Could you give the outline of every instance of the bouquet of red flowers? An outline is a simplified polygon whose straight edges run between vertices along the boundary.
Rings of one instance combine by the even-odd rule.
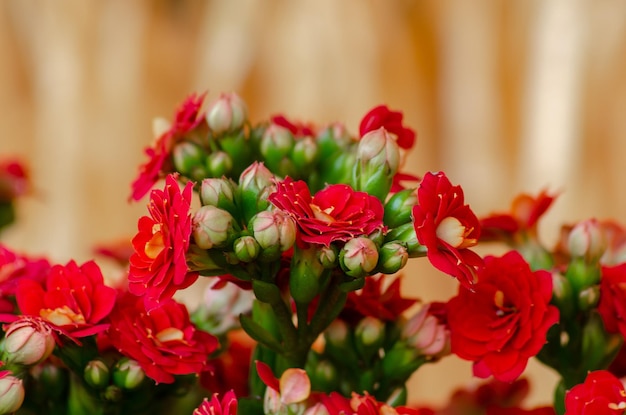
[[[536,225],[557,196],[548,192],[516,197],[509,211],[478,217],[465,200],[463,190],[442,172],[425,172],[421,178],[402,172],[404,156],[415,144],[417,134],[403,123],[403,114],[380,105],[365,114],[355,135],[339,122],[324,126],[294,122],[281,115],[255,124],[248,119],[246,104],[237,94],[224,94],[203,109],[205,95],[190,95],[170,120],[155,123],[156,139],[146,150],[147,159],[132,186],[131,201],[149,197],[146,214],[139,219],[137,232],[128,243],[98,251],[116,258],[128,277],[120,284],[109,284],[97,262],[57,264],[0,246],[0,319],[3,323],[0,353],[0,414],[302,414],[306,415],[441,414],[625,414],[626,392],[619,379],[624,375],[621,353],[626,327],[626,231],[619,224],[592,219],[563,226],[562,237],[556,247],[546,247],[539,238]],[[416,370],[451,355],[473,362],[473,375],[487,380],[477,389],[455,391],[446,407],[428,408],[408,396],[406,382]],[[435,269],[458,280],[458,293],[452,298],[429,304],[401,295],[401,271],[410,259],[425,258]],[[552,406],[530,409],[523,404],[529,385],[523,377],[529,360],[535,358],[560,375]],[[209,280],[199,306],[192,309],[177,299],[176,292],[194,286],[202,277]],[[503,255],[479,255],[473,247],[496,243],[509,249]],[[0,168],[0,197],[5,186]]]

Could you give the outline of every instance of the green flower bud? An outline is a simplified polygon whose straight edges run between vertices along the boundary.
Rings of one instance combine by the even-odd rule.
[[[292,264],[289,281],[290,293],[292,297],[297,304],[307,304],[311,302],[319,292],[319,279],[325,269],[318,260],[317,251],[314,247],[306,250],[296,249],[292,260]]]
[[[593,262],[598,261],[605,251],[607,244],[601,228],[596,219],[590,219],[578,223],[570,232],[568,238],[568,247],[572,257],[583,257],[589,262]]]
[[[412,208],[418,203],[417,192],[413,189],[404,189],[392,195],[386,203],[385,206],[384,219],[384,223],[391,229],[395,228],[401,225],[412,222],[411,221]]]
[[[206,155],[204,151],[197,145],[188,141],[184,141],[175,145],[172,151],[172,157],[175,169],[182,174],[186,176],[191,176],[194,171],[198,168],[203,169],[204,162]]]
[[[248,222],[252,216],[261,211],[265,210],[269,206],[269,202],[266,196],[272,193],[275,186],[273,181],[274,177],[273,173],[262,163],[255,162],[243,171],[239,178],[239,188],[241,203],[241,209],[244,221]]]
[[[122,389],[131,390],[137,388],[142,383],[145,378],[145,373],[137,361],[123,356],[115,365],[113,369],[113,383],[118,387]]]
[[[584,311],[592,309],[596,307],[598,303],[600,295],[600,291],[599,286],[595,285],[586,288],[580,291],[578,295],[578,305],[579,309]]]
[[[375,355],[376,355],[383,344],[385,339],[385,326],[383,322],[375,317],[367,316],[359,322],[355,329],[355,345],[357,350],[363,359],[367,362]]]
[[[387,274],[392,274],[397,272],[405,266],[408,260],[408,251],[404,243],[398,242],[388,242],[383,245],[379,251],[379,260],[377,268],[380,272]]]
[[[213,102],[209,107],[206,114],[206,120],[209,127],[214,135],[221,134],[225,132],[234,131],[242,128],[247,120],[248,114],[246,103],[235,93],[222,94],[219,99]]]
[[[109,402],[118,402],[122,400],[124,394],[123,393],[122,389],[116,385],[108,385],[104,390],[101,395],[102,399]]]
[[[245,262],[250,262],[257,258],[261,250],[260,246],[254,237],[250,236],[243,236],[235,240],[233,247],[234,252],[236,256],[240,261]]]
[[[426,255],[426,248],[418,242],[413,223],[406,223],[391,230],[385,237],[385,241],[390,242],[395,241],[400,242],[406,245],[409,258],[421,257]]]
[[[354,167],[352,181],[353,187],[358,190],[364,191],[379,198],[382,201],[384,201],[391,187],[393,177],[398,171],[400,159],[400,154],[398,145],[396,141],[383,127],[370,131],[363,136],[359,142],[357,150],[357,162]]]
[[[287,250],[294,246],[296,235],[296,225],[294,219],[281,211],[261,211],[251,219],[249,228],[252,229],[254,237],[262,249],[278,247],[281,253]]]
[[[200,198],[202,205],[211,205],[227,211],[236,218],[238,213],[235,201],[235,195],[238,189],[236,184],[231,179],[225,178],[208,178],[201,181]]]
[[[340,264],[342,269],[346,274],[356,278],[362,277],[373,271],[377,264],[379,257],[378,251],[375,243],[369,239],[364,237],[358,237],[350,240],[346,243],[340,253]]]
[[[337,248],[331,245],[330,247],[322,246],[318,248],[319,261],[325,269],[331,269],[337,266],[338,253]]]
[[[272,123],[264,132],[260,144],[260,150],[270,170],[277,171],[280,162],[290,154],[294,145],[294,138],[289,130],[281,126]]]
[[[578,257],[571,260],[566,272],[565,275],[568,280],[571,284],[574,292],[578,293],[586,288],[599,283],[600,279],[600,267],[596,264],[588,264],[583,257]]]
[[[553,290],[552,302],[559,308],[562,318],[567,318],[568,316],[572,316],[575,308],[575,304],[574,300],[572,287],[568,279],[559,273],[555,272],[552,274]]]
[[[235,223],[234,219],[230,213],[226,211],[211,205],[206,205],[199,208],[193,217],[193,235],[196,245],[203,249],[208,249],[225,247],[230,237],[236,232],[234,227]]]
[[[215,177],[228,176],[232,170],[233,166],[233,161],[231,157],[225,152],[221,151],[217,151],[212,153],[207,156],[206,161],[206,165],[208,172],[210,176]]]
[[[317,160],[318,152],[317,142],[311,137],[307,136],[296,141],[292,151],[292,160],[296,169],[301,176],[306,176],[314,164]]]
[[[84,379],[88,385],[94,388],[99,389],[103,388],[109,385],[110,376],[110,372],[108,366],[101,360],[90,360],[85,367],[83,375]]]

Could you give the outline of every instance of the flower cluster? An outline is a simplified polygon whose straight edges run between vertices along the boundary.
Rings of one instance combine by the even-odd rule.
[[[620,378],[626,376],[626,308],[626,229],[615,222],[592,219],[564,225],[558,245],[548,248],[540,239],[537,223],[557,198],[548,192],[516,197],[510,211],[478,216],[470,207],[461,186],[452,183],[444,172],[426,172],[419,178],[403,171],[406,153],[416,144],[416,132],[404,123],[403,114],[381,104],[363,116],[356,136],[339,122],[323,126],[291,121],[284,114],[253,124],[242,99],[234,93],[222,95],[205,107],[205,95],[189,95],[169,121],[156,121],[155,142],[144,151],[147,157],[131,187],[131,201],[150,200],[129,243],[97,248],[97,253],[113,257],[128,277],[120,284],[111,284],[95,261],[59,263],[22,254],[0,244],[0,319],[3,323],[0,347],[0,414],[240,414],[354,415],[432,414],[623,414],[626,410],[626,392]],[[471,362],[475,377],[488,379],[474,390],[455,391],[446,407],[430,408],[408,396],[407,381],[418,369],[452,355]],[[410,259],[425,258],[437,271],[458,281],[458,292],[451,298],[428,303],[402,295],[400,281],[417,277],[402,271]],[[530,359],[537,359],[560,375],[553,406],[526,409],[523,402],[530,386],[523,376]],[[24,193],[28,182],[24,170],[11,163],[0,165],[0,208]],[[210,278],[197,308],[179,302],[177,293]],[[475,247],[482,245],[486,253],[493,244],[506,247],[504,255],[479,254]]]

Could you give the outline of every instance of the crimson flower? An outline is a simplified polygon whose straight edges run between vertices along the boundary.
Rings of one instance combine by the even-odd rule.
[[[128,280],[130,293],[143,296],[148,309],[154,308],[162,301],[172,297],[177,290],[190,286],[198,277],[197,273],[188,272],[185,254],[189,246],[190,237],[192,230],[192,221],[189,213],[192,195],[193,184],[189,182],[181,192],[174,175],[168,175],[164,190],[156,189],[152,191],[148,208],[150,216],[140,217],[138,224],[138,233],[132,240],[135,252],[131,255]]]
[[[473,374],[483,378],[493,375],[496,379],[507,382],[515,380],[525,369],[528,359],[536,355],[546,342],[546,333],[551,326],[559,321],[559,310],[550,303],[552,295],[552,278],[550,273],[544,270],[532,271],[521,255],[516,251],[511,251],[501,257],[488,256],[485,260],[485,267],[479,271],[477,283],[469,290],[461,285],[458,295],[448,302],[448,323],[451,334],[451,351],[463,359],[474,361]]]
[[[24,315],[37,316],[75,338],[89,336],[104,330],[109,326],[104,321],[113,308],[117,294],[113,288],[106,286],[100,269],[95,262],[90,261],[78,266],[73,260],[66,265],[56,265],[51,268],[44,284],[32,279],[21,279],[17,285],[16,299],[19,308]]]
[[[232,390],[225,393],[220,402],[219,394],[215,393],[210,401],[206,397],[199,407],[195,409],[192,415],[237,415],[238,400]]]
[[[396,111],[391,111],[386,105],[380,105],[371,109],[363,118],[360,123],[359,132],[361,137],[370,131],[383,127],[389,132],[397,136],[397,142],[399,147],[406,149],[412,148],[414,144],[416,133],[411,129],[402,125],[403,117],[402,112]]]
[[[308,243],[329,246],[332,242],[339,241],[344,242],[359,236],[366,236],[375,231],[385,229],[383,223],[384,209],[382,203],[375,197],[363,192],[353,190],[350,186],[343,184],[332,184],[321,190],[312,197],[305,181],[295,181],[288,177],[276,185],[276,191],[269,196],[270,202],[293,217],[298,225],[299,231],[297,238],[300,243]]]
[[[0,201],[5,202],[9,202],[16,198],[25,194],[29,190],[30,184],[28,174],[24,165],[17,160],[0,160]]]
[[[600,298],[598,306],[598,311],[608,332],[613,333],[620,332],[622,336],[626,336],[626,263],[611,267],[602,266],[600,286]]]
[[[184,101],[176,111],[171,127],[165,132],[158,137],[152,146],[145,149],[145,152],[148,157],[148,161],[139,167],[139,175],[132,184],[132,191],[130,199],[137,201],[141,199],[154,185],[163,175],[172,171],[170,158],[172,149],[174,144],[204,121],[204,117],[198,117],[198,113],[203,103],[205,95],[200,95],[192,94]]]
[[[626,393],[624,386],[620,380],[609,372],[604,370],[597,370],[589,373],[583,383],[575,386],[565,393],[565,415],[584,415],[588,414],[599,415],[622,415],[626,409]]]
[[[154,309],[147,311],[141,298],[127,293],[119,299],[109,317],[110,327],[108,333],[110,343],[123,355],[137,361],[148,377],[159,383],[173,383],[176,375],[198,374],[210,368],[208,361],[209,355],[219,347],[218,341],[213,335],[197,329],[191,322],[187,308],[172,299],[164,300]]]
[[[398,407],[394,408],[382,402],[380,402],[366,392],[363,396],[353,392],[350,398],[345,397],[337,392],[331,392],[330,395],[325,395],[321,396],[321,400],[330,415],[342,415],[346,414],[361,415],[377,415],[381,414],[398,415],[420,415],[424,411],[405,407]]]
[[[412,210],[415,231],[419,243],[426,247],[428,259],[439,270],[458,279],[460,283],[466,287],[470,287],[474,283],[476,269],[482,267],[483,263],[481,257],[468,248],[476,245],[480,234],[480,226],[477,218],[468,205],[464,204],[464,198],[463,191],[460,186],[453,186],[443,172],[433,173],[429,172],[424,177],[418,189],[418,203]]]
[[[40,282],[44,281],[51,267],[49,261],[43,258],[33,258],[14,252],[7,247],[0,244],[0,297],[6,297],[15,295],[16,288],[18,283],[21,279],[31,279]]]
[[[271,118],[271,123],[278,125],[289,130],[294,137],[298,137],[313,136],[315,133],[315,127],[311,124],[299,122],[292,122],[287,119],[284,115],[276,115]]]

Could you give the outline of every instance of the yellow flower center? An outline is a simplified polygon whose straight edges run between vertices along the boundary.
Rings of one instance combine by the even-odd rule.
[[[184,334],[182,330],[173,327],[169,327],[158,332],[155,337],[158,341],[163,343],[170,341],[184,341]]]
[[[334,217],[331,216],[332,211],[333,213],[334,207],[330,207],[322,210],[319,206],[316,205],[311,203],[309,205],[313,211],[315,218],[319,220],[323,221],[327,223],[333,223],[336,221]]]
[[[66,305],[62,307],[54,309],[42,309],[40,312],[40,317],[58,326],[62,326],[70,324],[85,324],[86,320],[82,313],[77,313]]]
[[[145,244],[144,251],[147,256],[151,259],[155,259],[163,250],[165,246],[162,232],[160,230],[160,226],[156,224],[154,229],[153,227],[153,235],[151,239]]]
[[[466,238],[472,232],[473,228],[466,228],[456,217],[445,217],[439,224],[436,230],[436,234],[439,239],[453,247],[461,249],[476,245],[477,240],[473,238]]]

